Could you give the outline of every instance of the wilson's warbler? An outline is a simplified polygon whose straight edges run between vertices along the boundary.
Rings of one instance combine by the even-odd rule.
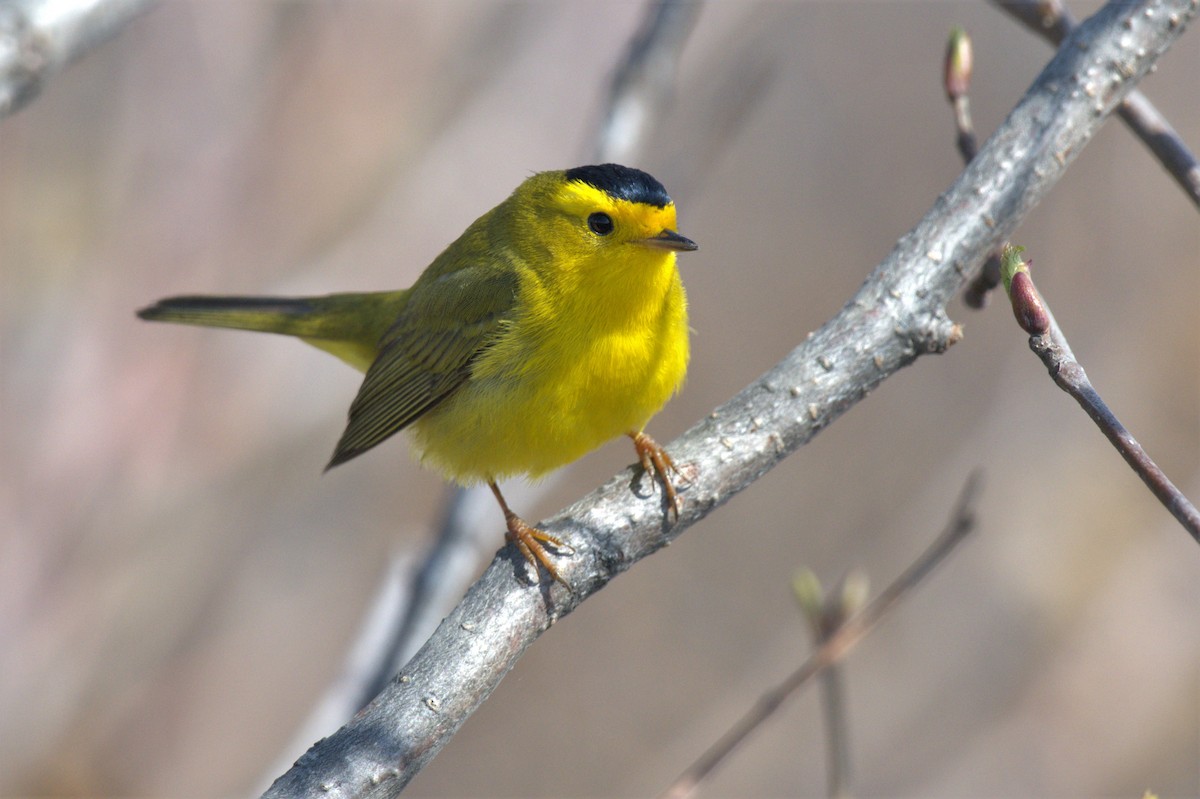
[[[409,426],[422,461],[461,485],[488,482],[505,515],[508,536],[536,571],[539,564],[565,586],[544,545],[562,549],[564,542],[527,524],[508,507],[495,481],[520,473],[536,477],[572,461],[617,435],[629,434],[645,471],[661,478],[669,508],[678,514],[678,500],[671,479],[675,463],[642,428],[683,382],[689,355],[686,298],[676,266],[676,252],[696,250],[698,245],[676,232],[676,210],[661,183],[642,171],[613,163],[534,174],[509,197],[474,222],[428,266],[409,290],[297,298],[190,296],[165,299],[137,313],[143,319],[272,332],[296,336],[367,373],[349,412],[349,422],[326,469],[355,457]]]

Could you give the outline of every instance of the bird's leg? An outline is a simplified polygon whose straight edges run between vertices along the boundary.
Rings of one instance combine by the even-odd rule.
[[[536,575],[539,566],[544,567],[554,580],[560,583],[570,591],[570,586],[560,575],[543,544],[548,544],[557,549],[571,549],[560,539],[535,528],[514,513],[507,504],[495,482],[489,480],[488,484],[500,505],[504,514],[507,528],[506,540],[514,544],[534,569]]]
[[[633,442],[641,464],[646,473],[657,476],[662,483],[668,504],[669,512],[673,512],[677,521],[679,515],[680,505],[676,490],[671,479],[671,474],[679,475],[679,471],[669,454],[652,438],[643,432],[628,433]]]

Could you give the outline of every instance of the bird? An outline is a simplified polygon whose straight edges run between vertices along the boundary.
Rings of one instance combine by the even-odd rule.
[[[680,471],[666,450],[644,431],[646,424],[682,386],[690,357],[687,300],[676,262],[677,253],[698,250],[698,244],[677,232],[676,207],[660,181],[640,169],[609,163],[535,173],[446,247],[408,289],[301,297],[187,295],[166,298],[136,312],[141,319],[276,333],[297,337],[365,373],[326,471],[364,453],[405,428],[422,465],[463,486],[487,483],[504,514],[507,538],[530,564],[536,582],[539,567],[570,590],[548,549],[560,554],[572,550],[562,539],[535,528],[511,510],[497,482],[520,474],[533,480],[569,463],[616,437],[629,436],[644,472],[662,483],[667,515],[679,516],[680,500],[673,479]]]

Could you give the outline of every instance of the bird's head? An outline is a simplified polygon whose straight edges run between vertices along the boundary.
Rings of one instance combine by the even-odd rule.
[[[676,208],[662,184],[644,171],[615,164],[603,164],[577,167],[566,171],[541,173],[529,179],[518,191],[528,193],[528,207],[536,212],[526,220],[529,228],[545,233],[543,243],[553,254],[552,260],[559,264],[597,264],[611,268],[623,263],[637,269],[639,264],[673,264],[673,252],[697,250],[697,244],[676,232]]]

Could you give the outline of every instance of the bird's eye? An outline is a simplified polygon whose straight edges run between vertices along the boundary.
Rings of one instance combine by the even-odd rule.
[[[614,223],[610,216],[601,212],[597,212],[589,215],[587,222],[590,230],[597,234],[602,236],[610,234],[614,228]]]

